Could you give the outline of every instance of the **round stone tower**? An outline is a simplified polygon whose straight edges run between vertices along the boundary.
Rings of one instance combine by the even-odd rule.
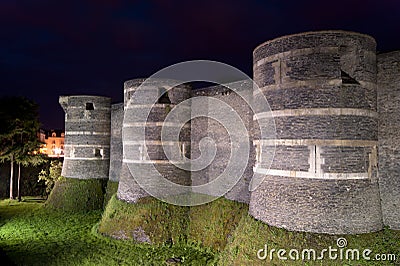
[[[97,96],[80,96],[61,96],[58,100],[65,112],[65,149],[63,166],[61,174],[64,178],[56,182],[54,187],[46,203],[47,207],[72,211],[85,211],[103,208],[104,191],[108,180],[110,159],[110,124],[111,107],[110,98]]]
[[[171,122],[163,123],[168,114],[176,105],[190,97],[191,90],[190,86],[184,85],[180,85],[172,88],[168,86],[168,81],[155,79],[150,80],[142,79],[135,79],[124,82],[124,110],[123,133],[123,143],[124,155],[117,195],[119,199],[130,202],[135,202],[139,199],[148,195],[142,187],[137,183],[137,177],[149,177],[152,167],[153,167],[165,178],[175,183],[183,185],[190,185],[190,172],[176,167],[173,163],[177,164],[182,163],[184,158],[173,158],[174,162],[171,162],[166,156],[164,149],[177,145],[181,151],[182,155],[189,157],[190,151],[190,122],[184,125]],[[163,127],[180,127],[179,141],[161,141],[161,132]],[[142,84],[145,86],[139,95],[135,93]],[[132,175],[132,171],[136,174],[135,179]],[[149,109],[148,117],[144,117]],[[141,131],[145,127],[144,136]],[[190,108],[187,110],[190,115]]]
[[[108,179],[110,158],[110,127],[111,101],[109,97],[91,96],[60,96],[59,101],[65,112],[65,154],[62,172],[62,176],[69,178],[86,179]]]
[[[376,43],[372,37],[352,32],[336,31],[321,31],[286,36],[263,43],[254,50],[253,57],[254,80],[269,102],[272,111],[268,113],[256,113],[255,117],[262,128],[263,119],[273,115],[276,127],[276,139],[263,139],[256,135],[254,143],[257,151],[257,161],[253,171],[266,176],[263,182],[251,195],[250,215],[271,225],[293,230],[335,234],[360,233],[381,230],[382,224],[379,193],[377,179],[377,151],[378,129],[376,97]],[[264,164],[264,152],[275,145],[275,155],[271,166]],[[258,93],[253,95],[256,100]]]

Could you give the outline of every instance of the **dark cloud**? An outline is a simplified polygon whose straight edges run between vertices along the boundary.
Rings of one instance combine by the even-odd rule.
[[[240,1],[232,0],[175,1],[163,0],[143,1],[105,0],[67,1],[35,0],[1,0],[0,5],[0,55],[1,95],[12,94],[29,96],[41,105],[41,118],[45,127],[59,128],[63,127],[63,112],[58,103],[58,96],[65,94],[97,94],[110,96],[115,101],[121,101],[123,81],[132,78],[148,76],[162,68],[175,63],[187,60],[200,59],[218,60],[235,66],[251,75],[252,63],[252,50],[260,43],[282,35],[312,30],[337,29],[357,31],[372,35],[377,39],[379,50],[384,51],[400,49],[400,2],[396,0],[373,1],[369,0],[339,0],[335,1],[297,0]]]

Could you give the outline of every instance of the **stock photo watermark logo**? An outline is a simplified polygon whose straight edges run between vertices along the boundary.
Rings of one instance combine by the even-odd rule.
[[[224,195],[234,187],[241,178],[248,164],[252,148],[250,138],[252,134],[249,130],[238,111],[228,102],[212,96],[184,96],[182,87],[191,82],[207,82],[223,86],[239,97],[250,109],[252,113],[262,113],[271,114],[269,105],[265,97],[253,80],[236,68],[220,62],[201,60],[197,60],[175,64],[161,70],[145,80],[132,91],[125,108],[122,132],[123,140],[123,159],[135,181],[132,185],[132,192],[137,184],[148,194],[158,199],[175,205],[186,206],[200,205],[214,200]],[[220,175],[210,178],[207,183],[198,185],[187,185],[174,182],[164,176],[172,176],[171,171],[163,172],[160,168],[167,169],[166,165],[174,165],[180,171],[192,173],[206,169],[217,157],[217,142],[209,136],[201,139],[198,144],[201,156],[191,159],[185,154],[186,146],[182,147],[181,133],[190,122],[197,118],[204,118],[218,122],[226,131],[230,139],[230,156],[226,166]],[[258,131],[261,139],[274,139],[276,134],[274,119],[271,115],[263,118],[263,124]],[[155,122],[153,112],[155,107],[160,108],[159,99],[163,93],[171,94],[174,98],[166,111],[167,115],[156,116],[165,120]],[[165,158],[163,161],[152,160],[150,152],[147,148],[147,144],[154,145],[162,145]],[[263,182],[264,175],[253,174],[247,188],[251,192]],[[274,148],[264,151],[264,165],[268,168],[272,161],[274,153]],[[148,124],[161,127],[160,137],[148,136]],[[255,92],[259,93],[255,102],[252,97]],[[141,160],[136,159],[139,152]],[[163,90],[160,94],[159,87]],[[139,151],[135,147],[139,146]]]
[[[273,248],[269,249],[266,243],[263,248],[257,251],[257,258],[260,260],[267,260],[274,261],[272,260],[291,261],[309,261],[332,260],[359,261],[359,260],[372,261],[383,261],[394,262],[397,258],[397,254],[385,253],[374,253],[374,251],[368,248],[362,249],[348,248],[348,243],[346,238],[341,237],[336,240],[336,245],[318,250],[312,248],[294,249]]]

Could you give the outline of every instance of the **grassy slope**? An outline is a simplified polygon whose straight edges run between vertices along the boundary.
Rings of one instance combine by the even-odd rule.
[[[158,244],[163,244],[180,243],[185,241],[185,233],[187,225],[188,207],[184,207],[176,206],[162,202],[152,197],[148,197],[140,199],[137,204],[131,204],[118,200],[115,195],[110,200],[103,214],[99,228],[99,232],[115,238],[135,240],[137,242],[146,242]]]
[[[212,202],[203,205],[195,206],[190,208],[190,215],[188,233],[188,238],[189,242],[197,243],[204,247],[212,248],[213,250],[220,251],[224,249],[229,239],[231,238],[234,231],[242,216],[248,213],[248,205],[228,200],[224,198],[220,198]]]
[[[85,179],[63,178],[61,180],[57,181],[46,203],[49,208],[58,209],[66,211],[81,211],[98,210],[103,208],[104,195],[107,184],[107,180],[97,179]]]
[[[103,206],[105,209],[107,205],[112,196],[117,193],[119,182],[111,181],[109,180],[107,183],[106,191],[104,195],[104,201]]]
[[[151,243],[161,244],[172,240],[173,243],[185,242],[188,237],[189,243],[206,248],[210,248],[215,251],[219,251],[223,250],[229,238],[232,234],[241,217],[247,213],[248,207],[246,204],[235,202],[222,198],[207,204],[188,208],[167,204],[151,197],[140,199],[137,204],[129,204],[119,200],[114,195],[109,202],[102,216],[99,228],[100,233],[120,239],[135,239],[136,238],[138,228],[148,236]]]
[[[76,213],[50,210],[42,207],[43,203],[17,202],[5,200],[0,202],[0,246],[14,262],[20,265],[167,265],[166,260],[170,258],[179,258],[189,265],[205,265],[213,260],[214,255],[192,247],[179,245],[170,246],[152,246],[144,244],[134,244],[130,241],[115,240],[99,236],[93,228],[101,218],[101,211],[93,211]]]
[[[359,235],[346,235],[344,236],[296,232],[292,232],[282,229],[270,226],[256,220],[248,215],[244,215],[226,249],[220,255],[220,265],[321,265],[400,265],[400,231],[395,231],[387,229],[376,233],[363,234]],[[258,250],[263,248],[266,243],[269,250],[274,249],[285,249],[288,253],[290,249],[302,250],[303,249],[313,249],[319,251],[330,246],[337,249],[336,240],[340,237],[345,237],[348,243],[346,248],[351,249],[358,248],[361,252],[367,248],[373,250],[373,254],[382,253],[390,253],[399,255],[396,262],[359,261],[333,260],[328,259],[321,261],[296,261],[290,260],[286,261],[278,260],[276,252],[272,261],[267,258],[264,261],[257,259],[256,255]],[[329,257],[326,254],[325,258]]]

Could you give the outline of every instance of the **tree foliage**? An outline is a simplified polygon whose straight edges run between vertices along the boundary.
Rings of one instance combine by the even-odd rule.
[[[56,181],[61,179],[62,163],[60,160],[52,160],[50,163],[50,167],[46,168],[48,169],[43,169],[39,174],[38,178],[39,180],[37,181],[44,181],[46,186],[46,191],[47,195],[49,195],[54,186],[54,185]]]
[[[0,160],[5,161],[13,157],[21,163],[24,164],[29,164],[30,159],[26,159],[28,155],[33,154],[33,152],[38,150],[40,143],[37,137],[37,133],[39,130],[38,110],[39,106],[34,102],[23,97],[4,97],[0,99]]]
[[[44,158],[36,153],[39,149],[40,145],[37,135],[40,125],[38,117],[38,112],[39,106],[34,102],[24,97],[2,97],[0,101],[0,162],[8,161],[11,163],[10,184],[10,199],[13,199],[13,178],[14,163],[18,164],[18,187],[19,189],[20,175],[20,166],[37,165],[44,162]],[[20,200],[20,194],[18,190],[18,197]]]

